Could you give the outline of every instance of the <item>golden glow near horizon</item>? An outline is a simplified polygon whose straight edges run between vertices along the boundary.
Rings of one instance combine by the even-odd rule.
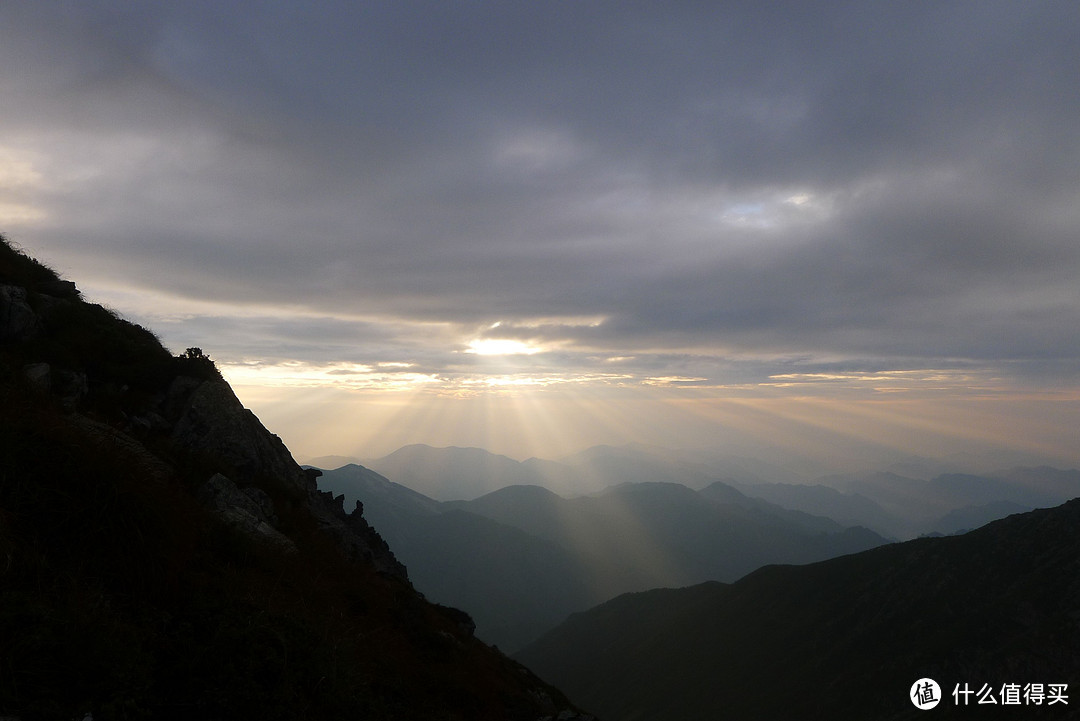
[[[239,396],[302,459],[323,455],[380,456],[411,443],[483,447],[521,460],[530,456],[557,458],[594,445],[636,442],[677,447],[729,447],[756,454],[764,449],[784,449],[826,465],[866,466],[875,453],[947,454],[966,449],[998,447],[1027,451],[1066,465],[1079,465],[1080,398],[1074,391],[1027,391],[986,370],[940,368],[786,372],[725,382],[720,371],[704,373],[709,364],[648,367],[655,350],[586,348],[575,345],[567,328],[598,327],[604,317],[557,317],[494,321],[481,325],[407,323],[371,317],[328,317],[299,309],[233,306],[172,298],[97,287],[90,294],[115,305],[141,308],[142,322],[164,332],[187,323],[215,323],[227,311],[240,318],[239,333],[251,332],[253,344],[279,353],[280,336],[259,337],[264,318],[287,319],[297,328],[313,324],[360,324],[378,335],[409,339],[409,344],[392,345],[368,362],[317,362],[254,356],[217,363]],[[678,349],[688,364],[709,356],[709,349]]]
[[[1031,452],[1066,465],[1077,465],[1076,429],[1080,423],[1080,396],[1064,392],[1026,392],[984,378],[982,391],[968,395],[962,386],[947,387],[946,380],[972,380],[965,375],[933,370],[843,374],[784,374],[763,383],[732,386],[694,384],[699,378],[641,378],[630,375],[498,373],[451,376],[410,372],[407,364],[368,365],[331,364],[314,369],[298,364],[259,368],[227,364],[221,368],[243,401],[303,459],[324,455],[380,456],[414,442],[438,446],[477,446],[521,460],[529,457],[558,458],[593,445],[635,442],[672,447],[726,447],[752,454],[766,449],[795,454],[825,467],[863,468],[879,456],[900,453],[935,456],[992,448]]]
[[[242,386],[283,387],[325,387],[347,389],[366,389],[386,391],[407,390],[422,385],[439,383],[440,379],[436,375],[401,371],[413,365],[401,362],[387,362],[370,365],[343,363],[313,364],[297,362],[272,364],[258,363],[227,363],[219,364],[221,372],[231,384]]]
[[[521,341],[510,339],[486,338],[470,341],[466,352],[481,355],[531,355],[541,352],[541,348],[530,345]]]

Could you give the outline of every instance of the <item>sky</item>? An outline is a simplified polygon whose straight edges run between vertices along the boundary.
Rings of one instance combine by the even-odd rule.
[[[196,345],[215,359],[239,396],[302,460],[324,454],[376,457],[407,443],[478,446],[516,458],[556,457],[599,443],[640,443],[810,457],[859,465],[905,456],[1014,451],[1061,466],[1080,465],[1080,10],[1075,2],[374,2],[12,2],[0,6],[0,233],[79,284],[84,296],[154,330],[175,353]]]

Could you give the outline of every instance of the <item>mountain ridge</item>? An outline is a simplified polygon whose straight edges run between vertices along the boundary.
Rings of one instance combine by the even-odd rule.
[[[461,611],[426,601],[409,582],[406,571],[358,507],[347,513],[341,497],[317,490],[317,471],[301,469],[282,442],[241,404],[210,358],[195,347],[176,357],[149,331],[83,299],[76,286],[2,240],[0,247],[0,639],[0,716],[23,719],[96,718],[425,719],[491,719],[586,718],[561,693],[474,637],[472,620]]]
[[[959,465],[928,461],[916,470],[927,475],[915,477],[890,469],[818,476],[792,483],[791,473],[778,465],[741,457],[695,451],[682,452],[638,444],[592,447],[557,461],[532,458],[521,462],[476,448],[436,447],[416,443],[392,453],[404,458],[420,451],[425,462],[380,467],[380,459],[365,461],[368,466],[397,482],[443,501],[473,500],[510,485],[539,485],[568,498],[599,493],[622,482],[673,482],[699,491],[717,483],[736,489],[749,499],[760,499],[794,512],[830,518],[843,526],[861,525],[887,537],[904,540],[931,533],[951,533],[964,529],[947,518],[952,511],[975,517],[990,504],[1007,501],[1023,508],[1050,507],[1080,493],[1080,469],[1062,470],[1047,466],[1023,466],[991,472],[962,472]],[[949,525],[936,524],[945,517]]]
[[[715,579],[731,581],[767,562],[803,562],[871,547],[886,540],[868,531],[845,529],[831,521],[779,508],[727,488],[727,494],[709,494],[669,482],[624,483],[589,496],[566,498],[540,485],[509,485],[469,501],[424,501],[421,506],[398,485],[381,475],[366,471],[380,489],[358,480],[358,466],[325,471],[318,483],[351,501],[362,500],[367,515],[403,557],[418,588],[437,601],[466,609],[476,618],[478,636],[507,650],[515,650],[575,611],[582,610],[622,592]],[[513,547],[520,555],[522,568],[516,567],[507,552]]]
[[[961,536],[917,539],[803,566],[766,566],[729,585],[713,584],[625,595],[575,616],[515,656],[608,719],[757,719],[762,718],[881,719],[922,718],[906,695],[917,678],[934,677],[947,696],[957,683],[1076,683],[1080,667],[1080,498],[1057,507],[1016,514]],[[1050,718],[1076,716],[1056,709],[1028,707],[1023,713]],[[964,715],[965,709],[944,704],[934,711],[939,716]],[[980,715],[998,716],[980,707]]]

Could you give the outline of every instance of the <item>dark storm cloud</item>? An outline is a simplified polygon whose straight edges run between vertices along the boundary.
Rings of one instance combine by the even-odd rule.
[[[402,323],[441,322],[494,338],[490,323],[505,321],[503,338],[562,343],[568,364],[595,355],[671,350],[720,359],[726,355],[920,359],[932,365],[963,359],[1066,365],[1077,357],[1080,167],[1080,55],[1075,50],[1080,13],[1072,3],[675,3],[644,5],[592,3],[263,3],[254,7],[208,3],[17,4],[0,10],[0,87],[9,100],[0,128],[0,145],[27,153],[43,178],[26,200],[42,207],[49,222],[6,231],[59,257],[61,267],[193,298],[287,306],[326,316],[348,312]],[[350,353],[389,356],[395,344],[367,325],[318,329],[356,340]],[[264,337],[295,339],[279,347],[320,360],[335,352],[283,320]],[[600,325],[528,321],[563,316],[608,318]],[[475,361],[448,355],[429,364]]]

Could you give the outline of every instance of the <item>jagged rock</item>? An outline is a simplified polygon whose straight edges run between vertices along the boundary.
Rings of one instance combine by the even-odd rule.
[[[243,484],[259,484],[272,483],[299,501],[308,493],[306,476],[279,437],[267,431],[255,415],[241,404],[229,385],[223,381],[203,381],[182,377],[177,379],[169,394],[169,401],[178,415],[172,433],[172,440],[183,449],[218,458],[230,466],[226,469]]]
[[[37,291],[43,294],[58,298],[80,298],[80,292],[74,282],[66,280],[57,279],[43,282],[37,284]]]
[[[319,492],[315,480],[320,473],[312,469],[306,471],[297,464],[280,438],[266,430],[252,412],[243,407],[225,381],[201,381],[185,377],[176,378],[165,401],[165,415],[175,418],[171,439],[180,447],[222,460],[242,484],[254,486],[272,484],[298,501],[306,500],[311,512],[323,531],[329,533],[349,557],[373,564],[376,570],[408,580],[407,571],[390,550],[385,541],[362,517],[362,509],[347,515],[343,507],[343,497],[336,499],[330,494]],[[247,498],[256,507],[260,502]]]
[[[296,546],[289,538],[273,527],[271,520],[273,516],[273,505],[266,493],[254,488],[258,493],[252,494],[242,491],[229,479],[221,474],[215,474],[199,490],[198,499],[221,518],[226,524],[250,537],[288,551],[296,551]],[[266,503],[270,508],[270,514],[266,514]]]
[[[296,500],[307,499],[310,510],[322,529],[333,537],[348,556],[374,565],[376,570],[408,580],[407,571],[390,550],[385,541],[362,517],[362,509],[347,515],[343,507],[343,497],[336,499],[330,494],[317,491],[315,480],[318,474],[300,468],[280,439],[265,429],[254,414],[243,406],[225,381],[203,381],[182,377],[175,381],[166,401],[166,412],[176,418],[172,434],[173,441],[180,447],[216,457],[225,462],[241,483],[255,486],[269,483],[286,492]],[[258,506],[258,502],[248,498],[251,505]]]
[[[330,493],[312,489],[309,493],[308,507],[323,531],[330,534],[349,557],[372,564],[379,571],[408,581],[407,569],[395,556],[383,538],[367,522],[362,516],[362,504],[357,503],[357,507],[349,515],[344,512],[343,504],[344,496],[335,497]]]
[[[37,334],[40,330],[40,320],[27,301],[27,292],[23,287],[8,285],[0,285],[0,342],[10,342],[24,340]]]
[[[323,475],[322,471],[316,468],[303,468],[302,471],[304,475],[305,485],[309,495],[316,492],[318,486],[317,479]]]
[[[363,517],[363,504],[357,499],[354,509],[347,514],[344,508],[345,495],[335,496],[328,492],[318,490],[317,478],[324,474],[321,470],[314,468],[303,468],[302,472],[308,495],[308,506],[323,531],[331,534],[349,557],[372,564],[378,571],[409,581],[407,569],[396,557],[380,534]]]

